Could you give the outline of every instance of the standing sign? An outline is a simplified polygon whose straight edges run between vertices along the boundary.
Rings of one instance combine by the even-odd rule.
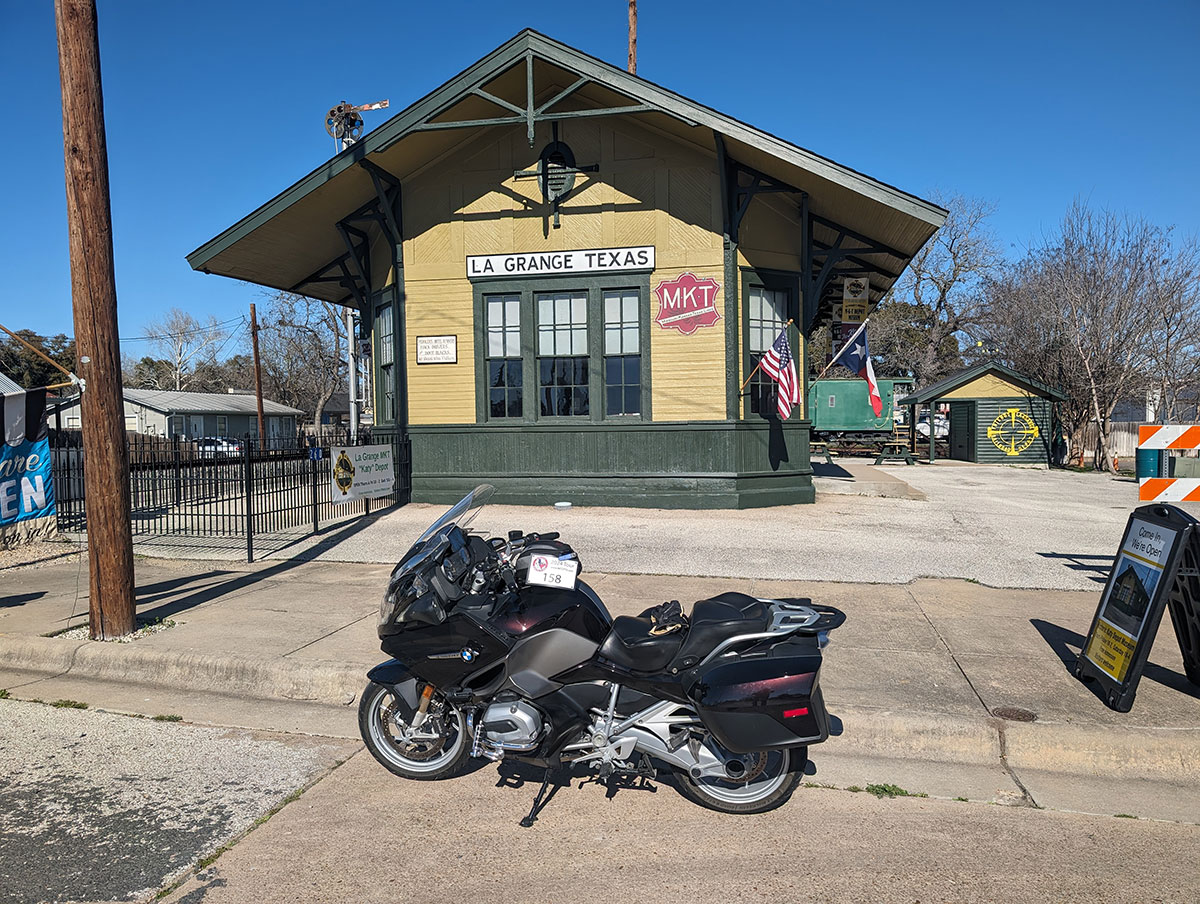
[[[1075,675],[1085,681],[1099,681],[1105,703],[1116,711],[1129,712],[1164,611],[1169,606],[1189,679],[1200,685],[1200,571],[1200,523],[1184,512],[1170,505],[1143,506],[1132,513],[1085,643],[1076,663]]]
[[[386,495],[392,492],[395,480],[392,446],[386,444],[331,448],[331,474],[333,493],[333,501],[337,503]]]
[[[55,496],[51,473],[51,455],[47,434],[45,389],[0,394],[0,423],[3,431],[0,435],[0,549],[24,540],[51,538],[57,533]]]

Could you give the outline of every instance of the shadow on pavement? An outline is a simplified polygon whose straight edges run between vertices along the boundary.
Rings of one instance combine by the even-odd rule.
[[[1036,629],[1064,666],[1064,669],[1074,677],[1074,667],[1086,638],[1078,633],[1041,619],[1031,619],[1030,623]],[[1185,675],[1148,661],[1143,672],[1144,677],[1193,698],[1200,699],[1200,688],[1190,682]],[[1084,685],[1100,700],[1104,702],[1104,697],[1099,691],[1099,686],[1092,682]]]
[[[46,595],[46,591],[39,591],[27,593],[15,594],[3,597],[0,597],[0,608],[6,608],[19,606],[38,599]]]
[[[253,586],[263,581],[277,577],[298,566],[304,564],[369,526],[374,519],[367,517],[358,519],[344,527],[327,529],[318,542],[293,558],[276,562],[262,569],[250,572],[212,571],[150,585],[146,588],[152,591],[165,585],[175,585],[178,589],[215,576],[227,574],[238,576],[226,581],[219,581],[194,592],[138,613],[139,618],[152,621],[166,619],[179,613]],[[169,590],[154,599],[170,594]]]
[[[811,465],[814,477],[823,477],[850,480],[854,480],[854,475],[839,465],[814,461]]]
[[[1062,560],[1066,568],[1078,572],[1091,572],[1086,577],[1100,584],[1106,583],[1112,566],[1113,557],[1106,555],[1081,554],[1038,552],[1039,557],[1050,559]]]

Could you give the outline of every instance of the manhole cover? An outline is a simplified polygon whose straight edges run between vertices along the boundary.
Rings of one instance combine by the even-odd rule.
[[[1038,715],[1034,712],[1024,708],[1013,706],[1001,706],[993,709],[991,714],[995,717],[1007,720],[1021,722],[1034,722]]]

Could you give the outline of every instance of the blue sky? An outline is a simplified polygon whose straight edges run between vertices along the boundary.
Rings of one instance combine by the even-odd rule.
[[[905,190],[925,196],[937,189],[988,198],[998,206],[993,227],[1013,255],[1053,227],[1076,196],[1191,233],[1200,231],[1200,1],[1153,2],[833,3],[642,0],[639,10],[639,75]],[[98,0],[111,182],[121,336],[138,337],[162,309],[177,306],[223,320],[243,315],[260,290],[228,279],[192,272],[183,256],[331,156],[333,148],[323,129],[324,112],[343,97],[359,104],[389,97],[394,114],[528,25],[619,66],[625,64],[626,0],[414,3],[360,3]],[[7,120],[0,164],[5,175],[0,223],[0,323],[47,333],[72,331],[62,159],[61,103],[51,0],[0,0],[0,101]],[[367,127],[379,126],[389,114],[374,113]]]

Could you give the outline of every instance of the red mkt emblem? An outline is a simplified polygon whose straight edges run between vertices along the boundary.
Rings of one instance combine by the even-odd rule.
[[[690,335],[699,327],[711,327],[721,318],[715,304],[720,285],[712,278],[698,279],[693,273],[685,272],[675,279],[662,281],[654,290],[659,300],[659,310],[655,321],[664,329],[677,329],[685,335]]]

